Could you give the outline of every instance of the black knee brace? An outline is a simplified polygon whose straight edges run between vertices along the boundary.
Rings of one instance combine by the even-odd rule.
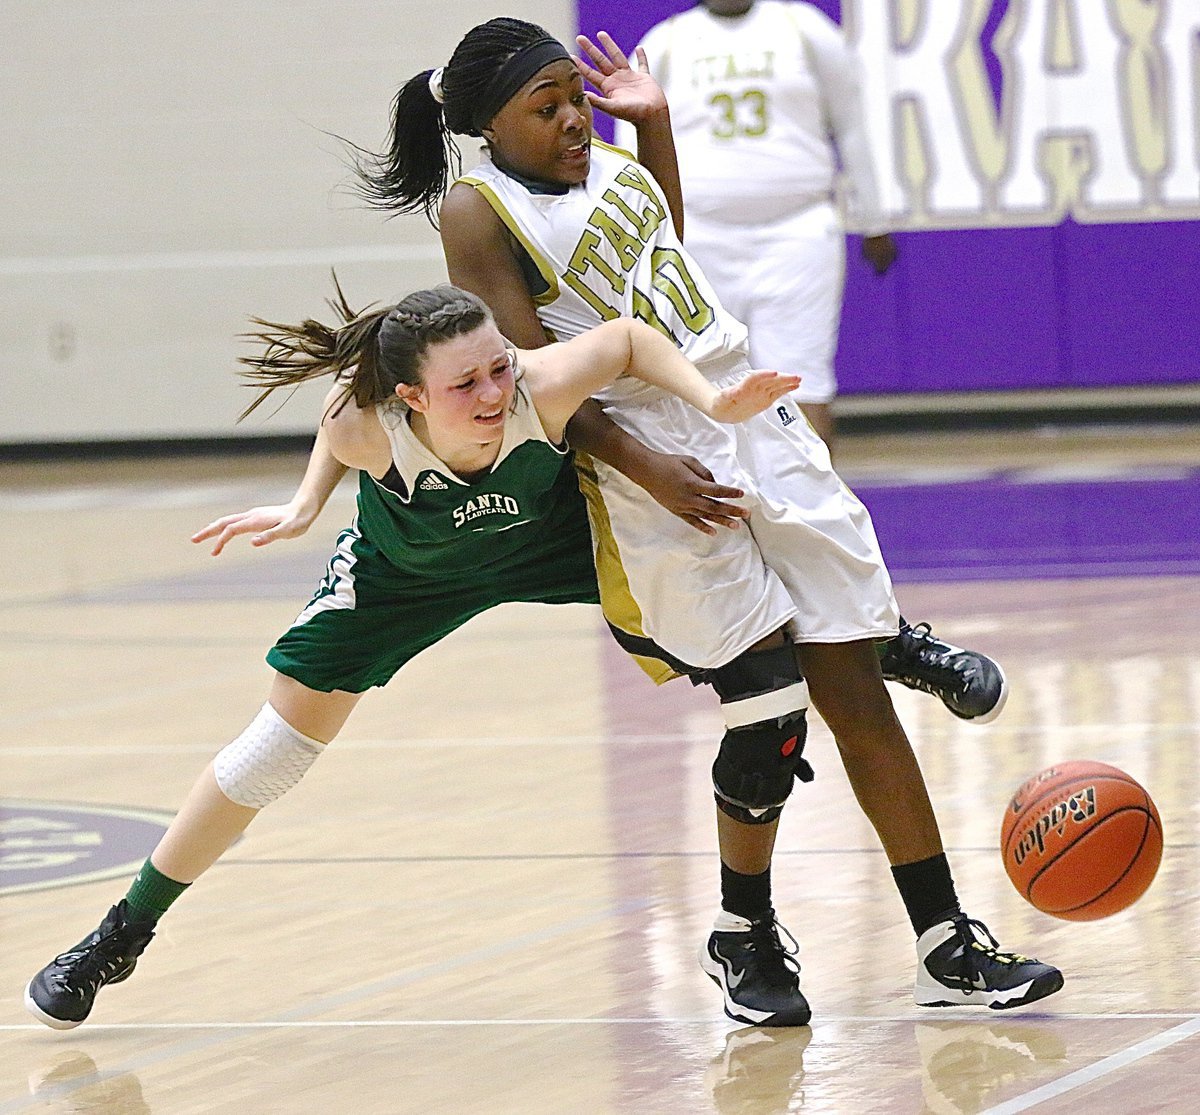
[[[745,653],[723,668],[707,671],[706,677],[719,695],[727,725],[712,772],[718,808],[738,822],[763,825],[777,819],[796,779],[811,782],[814,771],[802,757],[806,736],[807,685],[799,668],[790,642],[779,648]]]

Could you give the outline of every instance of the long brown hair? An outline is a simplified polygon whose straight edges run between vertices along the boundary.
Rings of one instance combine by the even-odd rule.
[[[241,372],[248,385],[261,391],[239,417],[239,421],[257,409],[274,391],[330,374],[345,382],[345,395],[335,408],[339,410],[352,398],[360,409],[392,398],[399,383],[421,386],[421,363],[430,346],[473,331],[492,318],[488,309],[475,295],[449,284],[417,291],[391,306],[353,311],[334,275],[336,297],[326,301],[340,320],[335,327],[309,318],[295,326],[251,318],[261,330],[242,335],[265,346],[261,354],[238,359],[248,370]]]

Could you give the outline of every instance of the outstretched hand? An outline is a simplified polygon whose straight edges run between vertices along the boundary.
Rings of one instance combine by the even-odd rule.
[[[764,410],[782,396],[796,389],[801,381],[799,376],[770,371],[753,371],[738,383],[723,389],[715,398],[710,409],[710,417],[722,423],[734,423],[741,422]]]
[[[238,535],[253,534],[250,544],[256,547],[265,546],[276,540],[295,538],[305,533],[311,524],[311,518],[302,514],[291,504],[259,507],[222,517],[212,522],[191,536],[191,541],[196,544],[216,537],[211,556],[218,556],[229,542]]]
[[[646,55],[640,47],[636,50],[637,68],[632,67],[628,58],[606,31],[600,31],[597,35],[599,46],[581,34],[576,41],[591,63],[580,57],[574,57],[575,64],[585,79],[600,92],[588,90],[586,94],[591,105],[616,118],[636,124],[666,109],[666,97],[658,83],[650,74]]]

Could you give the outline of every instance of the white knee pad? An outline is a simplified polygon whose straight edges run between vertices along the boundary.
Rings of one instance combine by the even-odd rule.
[[[298,732],[283,720],[268,702],[242,734],[216,754],[213,767],[218,787],[232,802],[259,810],[277,799],[297,784],[323,750],[325,745]]]

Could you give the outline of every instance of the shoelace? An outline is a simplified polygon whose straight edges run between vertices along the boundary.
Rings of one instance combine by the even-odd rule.
[[[775,958],[786,968],[797,974],[802,970],[797,957],[799,950],[798,943],[790,931],[775,920],[772,912],[771,916],[752,923],[749,938],[748,946],[754,950]],[[787,944],[783,943],[786,936]]]
[[[94,992],[120,970],[127,958],[121,945],[110,936],[88,945],[71,949],[56,957],[55,964],[60,968],[51,975],[50,980],[57,988],[77,991],[82,983],[87,983]],[[115,945],[122,950],[114,956],[104,947]]]
[[[949,649],[942,650],[937,648],[945,646],[932,635],[931,625],[926,621],[909,627],[908,631],[910,638],[907,642],[903,654],[899,656],[905,664],[916,673],[915,683],[920,690],[937,695],[940,689],[938,682],[948,673],[954,677],[965,693],[975,668],[968,663],[954,660],[959,656]]]
[[[61,964],[65,961],[69,966],[62,967],[51,976],[51,982],[60,989],[77,990],[79,985],[86,983],[95,991],[118,971],[125,958],[120,956],[114,958],[96,955],[86,956],[83,951],[63,954],[56,959],[56,964]]]
[[[1003,965],[1010,965],[1028,962],[1029,958],[1016,954],[1000,952],[998,942],[983,922],[962,915],[953,919],[962,944],[962,967],[961,976],[968,986],[968,993],[976,988],[976,979],[981,976],[980,967],[981,956],[995,963]],[[986,944],[980,940],[980,935],[986,939]]]

